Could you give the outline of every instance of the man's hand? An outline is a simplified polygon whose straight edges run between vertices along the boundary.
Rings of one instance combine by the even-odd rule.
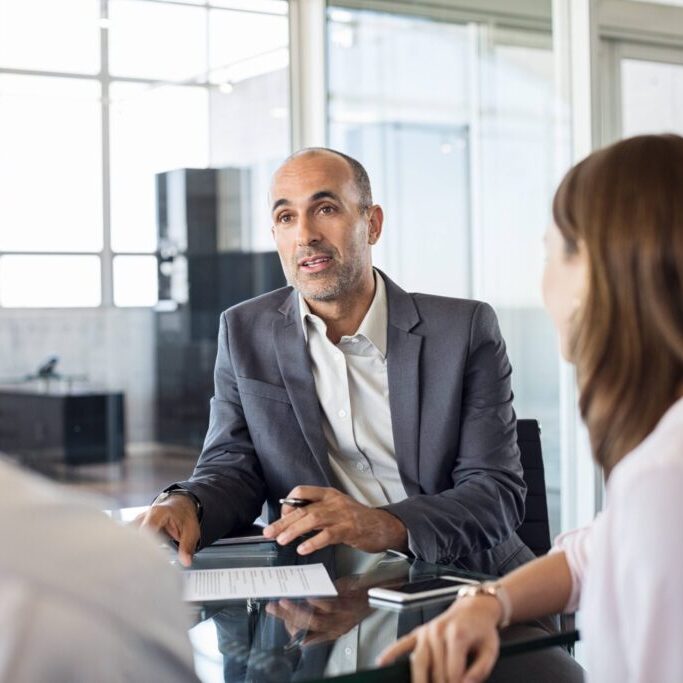
[[[195,503],[185,495],[171,495],[162,502],[151,506],[147,511],[141,514],[134,520],[133,524],[142,528],[147,528],[158,533],[164,533],[178,543],[178,555],[180,563],[187,567],[191,565],[194,552],[200,537],[200,529]]]
[[[306,631],[302,642],[302,646],[310,646],[321,643],[335,641],[358,624],[369,614],[374,610],[369,606],[365,592],[352,595],[339,597],[334,600],[314,599],[309,599],[302,603],[286,599],[270,602],[266,607],[266,612],[283,621],[288,633],[292,636],[301,631]]]
[[[309,486],[297,486],[286,497],[307,499],[312,502],[305,507],[297,508],[283,505],[281,519],[264,528],[264,536],[284,545],[305,534],[315,531],[320,532],[297,547],[297,552],[304,556],[330,545],[343,544],[368,552],[380,552],[388,549],[405,550],[408,546],[408,536],[406,527],[397,517],[383,510],[367,507],[335,489]]]

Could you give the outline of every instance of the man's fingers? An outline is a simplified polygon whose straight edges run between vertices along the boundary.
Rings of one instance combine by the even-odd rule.
[[[167,510],[151,507],[147,512],[142,514],[139,524],[140,528],[148,529],[154,532],[158,532],[164,528],[167,524],[168,514]]]
[[[385,666],[391,663],[396,659],[414,650],[417,641],[417,637],[413,632],[401,638],[395,643],[384,650],[377,659],[378,666]]]
[[[312,553],[325,547],[339,543],[340,541],[332,531],[328,528],[327,528],[301,544],[297,548],[297,553],[301,555],[307,555]]]
[[[174,540],[179,543],[182,534],[181,529],[173,518],[170,518],[167,523],[163,530]]]
[[[286,610],[280,606],[281,605],[277,602],[272,601],[267,604],[265,608],[265,612],[279,619],[283,620],[286,614]]]
[[[328,487],[321,487],[300,485],[295,487],[287,494],[286,498],[297,498],[315,502],[319,501],[331,493],[336,493],[336,490]]]
[[[324,529],[331,521],[329,513],[322,505],[316,504],[300,510],[299,514],[293,513],[282,519],[277,524],[287,522],[287,527],[275,536],[277,542],[281,545],[286,545],[297,538],[315,530]]]
[[[266,611],[284,622],[288,628],[292,626],[298,630],[309,629],[311,628],[312,615],[310,611],[302,608],[291,602],[286,600],[281,600],[277,603],[269,603],[266,608]]]
[[[183,528],[178,539],[178,556],[181,563],[186,567],[191,566],[194,553],[196,549],[199,538],[199,534],[192,529]]]
[[[137,515],[130,523],[130,525],[136,527],[140,527],[149,513],[150,508],[147,508],[145,511]]]
[[[307,601],[313,608],[321,612],[326,613],[334,613],[337,608],[335,601],[327,599],[313,599],[309,598]]]
[[[283,615],[284,611],[280,606],[278,602],[272,601],[267,603],[265,609],[266,613],[279,618]]]
[[[263,533],[268,538],[275,538],[285,531],[306,514],[303,508],[294,508],[291,512],[265,527]]]
[[[313,610],[311,610],[307,600],[304,604],[294,602],[287,599],[282,599],[279,604],[288,611],[288,618],[294,619],[301,629],[306,629],[309,631],[324,631],[330,626],[324,616],[320,616]]]

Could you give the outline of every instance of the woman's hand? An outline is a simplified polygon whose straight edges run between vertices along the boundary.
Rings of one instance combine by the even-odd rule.
[[[387,665],[400,656],[411,652],[411,678],[413,683],[479,683],[488,677],[497,659],[499,644],[497,625],[501,615],[501,608],[496,598],[491,596],[477,596],[459,599],[441,616],[416,629],[385,650],[378,659],[378,665]]]

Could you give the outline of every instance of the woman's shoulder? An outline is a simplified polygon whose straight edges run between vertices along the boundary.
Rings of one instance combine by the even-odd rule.
[[[650,434],[632,451],[623,458],[613,470],[608,483],[608,496],[612,498],[625,494],[635,494],[634,489],[642,489],[645,482],[656,487],[657,482],[683,484],[683,399],[680,399],[670,407]],[[683,505],[683,489],[680,497]]]
[[[674,558],[676,562],[683,561],[683,467],[683,401],[679,401],[665,415],[652,433],[614,468],[608,485],[609,528],[619,550],[620,558],[624,563],[644,564],[653,574],[658,564],[663,572]]]

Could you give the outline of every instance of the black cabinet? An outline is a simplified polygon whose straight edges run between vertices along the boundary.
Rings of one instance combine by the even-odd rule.
[[[18,455],[37,462],[50,461],[74,465],[120,461],[124,456],[124,413],[122,393],[81,392],[77,393],[54,393],[14,388],[0,389],[0,450],[12,455]]]
[[[277,252],[252,252],[245,243],[252,228],[250,186],[250,172],[246,169],[226,168],[222,169],[179,169],[157,175],[157,212],[159,240],[159,304],[156,314],[156,439],[160,442],[201,448],[207,430],[220,312],[235,304],[286,285]]]

